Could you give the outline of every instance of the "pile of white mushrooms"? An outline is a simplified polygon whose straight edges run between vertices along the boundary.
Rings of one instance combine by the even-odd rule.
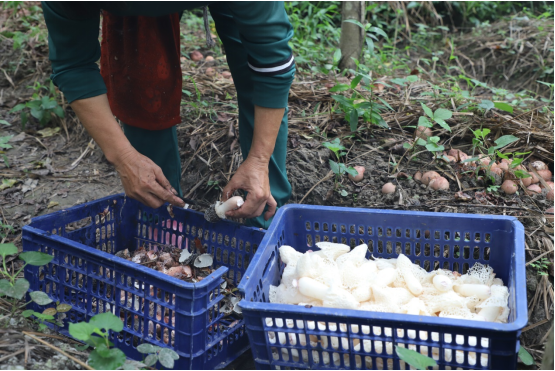
[[[328,242],[319,242],[315,244],[320,250],[301,253],[290,246],[281,246],[279,250],[282,262],[286,264],[279,286],[270,286],[269,299],[271,303],[303,305],[420,315],[506,323],[509,315],[508,300],[510,294],[500,278],[496,278],[491,267],[476,263],[467,273],[462,275],[455,271],[441,269],[430,272],[411,262],[405,255],[401,254],[395,259],[366,259],[368,247],[365,243],[352,249],[347,245]]]

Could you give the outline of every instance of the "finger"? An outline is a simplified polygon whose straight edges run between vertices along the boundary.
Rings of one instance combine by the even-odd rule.
[[[277,203],[272,195],[267,201],[268,209],[264,215],[265,222],[266,221],[267,221],[272,217],[274,216],[277,208]]]
[[[249,193],[246,198],[245,202],[240,209],[232,211],[226,213],[226,216],[237,218],[251,218],[256,217],[261,215],[264,209],[266,203],[265,198],[261,197],[256,197],[253,193]]]
[[[154,208],[158,208],[163,205],[163,201],[151,194],[147,192],[140,193],[136,193],[132,192],[128,193],[126,192],[127,196],[136,200],[149,207]]]
[[[238,187],[236,186],[234,181],[233,178],[232,178],[230,182],[226,185],[222,191],[222,202],[224,202],[226,201],[233,196],[234,192],[236,191]]]
[[[175,206],[184,207],[185,205],[184,201],[177,197],[169,190],[163,187],[156,181],[149,183],[149,188],[148,192],[152,194],[157,198],[161,200],[169,203]]]
[[[174,195],[177,196],[178,192],[174,189],[169,181],[165,176],[163,172],[159,166],[156,166],[153,168],[154,172],[156,181],[164,188],[166,189]]]

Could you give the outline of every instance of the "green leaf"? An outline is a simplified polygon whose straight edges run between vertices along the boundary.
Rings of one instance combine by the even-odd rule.
[[[58,306],[57,304],[56,310],[60,313],[64,313],[70,311],[72,308],[72,306],[68,304],[59,304]]]
[[[19,300],[22,299],[28,290],[30,286],[29,282],[25,279],[21,278],[16,280],[14,285],[12,286],[13,290],[8,293],[5,295]]]
[[[26,124],[28,121],[28,113],[26,112],[21,112],[20,118],[21,122],[22,128],[25,129]]]
[[[180,357],[175,352],[167,348],[163,348],[160,352],[158,356],[159,361],[161,365],[169,369],[173,369],[174,365],[174,360],[176,360]]]
[[[418,81],[418,76],[414,75],[410,75],[406,77],[406,80],[409,82],[413,83]]]
[[[346,23],[350,23],[354,24],[358,26],[364,30],[365,29],[364,25],[360,22],[356,20],[352,19],[348,19],[350,20],[345,20],[342,22]]]
[[[108,313],[102,313],[98,314],[91,318],[89,322],[93,326],[107,330],[111,330],[115,332],[121,332],[123,329],[123,324],[122,320],[118,317],[111,313],[107,312]]]
[[[421,104],[421,105],[426,115],[433,119],[434,117],[432,111],[432,110],[422,103]]]
[[[403,143],[403,147],[404,149],[408,149],[412,147],[411,146],[408,142],[404,142],[406,143]]]
[[[57,116],[61,118],[65,117],[65,113],[62,107],[60,106],[56,106],[53,110],[53,111]]]
[[[396,353],[399,358],[411,366],[419,370],[425,370],[429,367],[433,367],[437,366],[436,361],[431,358],[421,354],[418,352],[405,348],[400,347],[396,345],[395,348]]]
[[[480,159],[480,157],[471,157],[473,158],[468,158],[460,162],[463,163],[464,163],[476,161]]]
[[[52,303],[53,301],[47,294],[41,291],[34,291],[30,293],[30,296],[32,300],[33,301],[39,305],[46,305]]]
[[[11,126],[11,124],[5,120],[0,120],[0,124],[4,125]]]
[[[514,174],[518,179],[528,178],[532,176],[531,175],[525,171],[521,170],[516,170],[515,169]]]
[[[384,37],[384,38],[388,39],[388,37],[386,33],[381,29],[377,27],[370,27],[368,31],[369,31]]]
[[[442,151],[445,149],[443,145],[439,145],[435,143],[427,143],[425,146],[429,151],[434,152]]]
[[[41,107],[37,108],[33,107],[30,112],[32,116],[39,120],[41,120],[42,119],[45,112]]]
[[[333,141],[329,142],[323,142],[322,145],[327,148],[334,152],[338,152],[341,150],[347,149],[342,145],[341,146],[340,142],[339,138],[335,138]]]
[[[358,123],[358,119],[359,117],[358,112],[356,109],[352,109],[349,114],[349,118],[350,130],[354,132],[355,131],[357,130]]]
[[[513,107],[510,105],[506,103],[502,102],[494,102],[494,104],[495,108],[508,112],[512,114],[513,112]]]
[[[426,141],[421,138],[417,138],[417,139],[416,143],[421,146],[425,146],[427,143]]]
[[[86,322],[80,322],[78,323],[70,323],[69,326],[69,332],[71,336],[78,340],[85,341],[89,339],[95,328],[95,327]]]
[[[336,64],[340,61],[341,57],[341,51],[342,50],[338,49],[334,52],[333,58],[333,62]]]
[[[438,108],[434,113],[434,119],[438,119],[447,120],[451,118],[452,116],[452,112],[448,110],[443,108]]]
[[[12,255],[17,254],[18,250],[16,246],[12,243],[3,243],[5,244],[0,244],[0,255],[4,258],[8,255]]]
[[[499,158],[500,157],[502,159],[509,159],[509,157],[498,151],[496,151],[496,152]]]
[[[146,343],[144,343],[137,346],[137,351],[144,354],[151,354],[156,352],[162,348]]]
[[[40,266],[48,264],[53,258],[53,256],[51,255],[40,252],[34,251],[30,251],[28,252],[24,252],[19,255],[19,258],[25,261],[27,264],[35,266]]]
[[[511,168],[515,168],[516,167],[522,163],[524,159],[522,158],[514,158],[510,165]]]
[[[369,55],[370,54],[372,55],[374,51],[374,47],[375,48],[373,40],[371,38],[367,37],[366,39],[366,43],[368,48]]]
[[[351,81],[350,87],[353,89],[355,89],[362,79],[363,77],[364,76],[360,75],[356,77]]]
[[[351,108],[353,107],[353,99],[349,99],[341,95],[332,95],[331,97],[339,103]]]
[[[348,167],[346,170],[346,174],[347,173],[353,176],[357,176],[358,174],[357,170],[352,167]]]
[[[145,363],[137,361],[130,360],[126,360],[126,361],[122,367],[123,370],[141,370],[143,369],[148,366]]]
[[[0,295],[5,295],[11,297],[11,295],[13,292],[13,287],[10,281],[6,279],[1,279],[0,282]]]
[[[33,315],[37,318],[44,321],[51,320],[55,319],[54,318],[53,315],[40,313],[34,312]]]
[[[19,104],[17,105],[8,112],[13,113],[14,113],[22,110],[27,107],[26,106],[25,104]]]
[[[330,159],[329,162],[330,168],[334,174],[339,175],[340,173],[339,164],[334,161]]]
[[[433,137],[428,137],[428,142],[431,143],[435,143],[437,144],[439,142],[440,138],[441,137],[435,136],[431,136]]]
[[[478,104],[478,107],[485,109],[487,111],[495,107],[493,102],[489,100],[482,100],[480,104]]]
[[[102,356],[96,349],[89,354],[88,362],[90,366],[98,370],[115,370],[123,365],[126,361],[126,357],[124,353],[120,349],[114,348],[109,350],[106,352],[102,352],[103,354],[107,354],[107,356]]]
[[[446,130],[451,131],[451,129],[447,123],[442,119],[438,118],[434,118],[434,121],[440,125],[440,126]]]
[[[520,139],[512,135],[505,135],[495,140],[496,145],[495,148],[498,149],[499,149],[508,145],[514,142],[519,140]]]
[[[345,91],[350,89],[350,85],[344,84],[338,84],[328,90],[331,92],[340,92]]]
[[[147,366],[148,367],[152,367],[158,360],[158,355],[156,354],[151,354],[146,357],[144,362]]]
[[[430,128],[433,127],[433,122],[432,124],[426,116],[420,116],[418,122],[418,126],[422,126]]]
[[[340,193],[340,195],[344,197],[348,196],[348,192],[344,189],[342,189]]]
[[[528,366],[530,366],[534,364],[534,359],[528,351],[521,345],[518,352],[518,356],[523,363]]]
[[[21,313],[24,318],[28,318],[29,317],[35,313],[33,310],[26,310]]]
[[[101,344],[95,348],[95,349],[100,356],[103,357],[110,357],[110,349],[105,345],[107,344],[103,343]]]

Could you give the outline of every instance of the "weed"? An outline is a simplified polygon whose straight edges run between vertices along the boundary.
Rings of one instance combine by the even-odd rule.
[[[419,370],[425,370],[429,367],[434,367],[438,365],[435,360],[416,351],[395,345],[395,351],[398,357],[409,365]]]
[[[89,354],[88,363],[91,367],[97,369],[114,370],[124,365],[126,357],[122,350],[113,347],[114,345],[109,339],[109,330],[118,333],[123,330],[123,323],[120,318],[111,313],[107,312],[98,314],[92,317],[89,322],[69,323],[69,332],[72,337],[85,343],[84,349],[80,347],[80,351],[91,347],[95,349]]]
[[[21,124],[24,130],[29,117],[29,113],[38,120],[42,126],[44,126],[52,121],[52,118],[56,116],[62,118],[65,116],[63,108],[57,103],[57,93],[53,82],[48,80],[48,87],[36,82],[32,87],[28,86],[29,88],[33,88],[34,92],[30,101],[22,104],[19,104],[10,110],[10,113],[20,112]],[[46,94],[42,94],[45,90]]]
[[[65,318],[65,313],[72,309],[72,306],[68,304],[61,304],[60,302],[56,302],[56,307],[51,307],[46,309],[41,313],[36,312],[32,310],[27,310],[22,312],[22,316],[26,318],[30,318],[32,316],[37,319],[36,323],[37,323],[39,330],[43,330],[47,328],[47,326],[44,322],[50,323],[58,327],[64,327],[63,319]],[[43,300],[46,304],[43,305],[48,304],[52,302],[45,293],[40,292]],[[33,293],[39,293],[38,291]]]
[[[168,369],[174,369],[174,361],[179,359],[179,355],[174,351],[167,348],[163,348],[149,344],[145,343],[138,346],[137,349],[141,354],[148,354],[144,360],[145,367],[151,367],[155,365],[159,361],[161,365]]]
[[[5,296],[7,301],[11,304],[10,319],[17,309],[25,306],[32,301],[40,305],[46,305],[52,302],[48,295],[40,291],[35,291],[30,293],[31,301],[18,307],[19,302],[26,294],[30,286],[29,281],[24,278],[17,278],[27,265],[38,266],[42,266],[48,264],[54,257],[44,253],[33,251],[23,252],[18,257],[26,263],[16,272],[8,270],[6,263],[6,257],[10,255],[14,255],[18,253],[17,247],[11,243],[0,244],[0,256],[2,256],[3,267],[0,269],[0,273],[4,278],[0,280],[0,296]]]
[[[548,274],[548,269],[550,264],[551,264],[548,258],[540,258],[539,260],[530,263],[530,266],[536,269],[537,275],[543,276],[547,276]]]
[[[355,176],[359,173],[352,167],[348,167],[343,163],[339,162],[341,157],[347,153],[343,152],[346,148],[341,144],[339,138],[335,138],[332,142],[323,142],[322,145],[327,148],[331,150],[334,154],[337,162],[329,158],[330,169],[335,175],[336,189],[338,184],[339,178],[346,173]],[[340,193],[344,197],[348,195],[347,191],[343,189]]]

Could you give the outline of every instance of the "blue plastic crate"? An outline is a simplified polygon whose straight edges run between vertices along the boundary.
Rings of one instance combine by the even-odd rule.
[[[111,334],[113,343],[132,359],[141,360],[142,356],[135,348],[145,342],[174,349],[180,356],[175,369],[212,369],[223,368],[249,348],[248,338],[245,333],[243,320],[227,320],[220,311],[220,303],[223,297],[221,286],[225,278],[238,284],[264,235],[263,231],[229,222],[207,223],[202,213],[176,208],[171,212],[165,207],[151,209],[132,199],[118,194],[33,219],[30,225],[23,228],[23,251],[42,251],[54,256],[52,262],[42,267],[26,266],[25,277],[31,282],[30,291],[40,290],[47,293],[52,300],[72,305],[73,309],[67,313],[66,325],[60,332],[67,335],[69,322],[80,322],[102,312],[112,312],[124,320],[124,330],[118,334]],[[214,258],[214,266],[217,270],[197,283],[188,283],[113,255],[127,247],[131,252],[143,245],[148,248],[171,245],[197,252],[197,244],[201,244]],[[42,312],[45,308],[31,303],[28,308]]]
[[[245,298],[240,302],[257,369],[297,368],[329,369],[409,369],[396,355],[394,345],[413,347],[435,358],[440,369],[512,369],[516,368],[520,332],[527,322],[527,306],[523,226],[514,217],[361,209],[296,205],[287,205],[278,211],[239,287]],[[352,246],[367,242],[369,249],[367,257],[393,258],[404,252],[412,261],[429,270],[445,268],[465,273],[475,262],[491,265],[499,278],[508,286],[510,314],[507,324],[421,316],[316,307],[307,307],[268,303],[269,285],[278,285],[285,264],[280,261],[278,247],[287,244],[304,253],[319,241],[340,242]],[[310,337],[319,344],[314,347],[307,341]]]

